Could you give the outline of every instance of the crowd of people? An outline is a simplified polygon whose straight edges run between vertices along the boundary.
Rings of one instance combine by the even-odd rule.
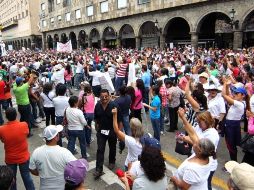
[[[74,51],[70,53],[60,53],[53,50],[39,52],[29,51],[10,51],[7,55],[0,58],[0,126],[0,138],[4,145],[6,166],[0,166],[0,189],[16,189],[16,175],[18,166],[26,189],[31,190],[35,189],[31,174],[40,177],[40,190],[61,189],[85,189],[84,180],[88,171],[87,150],[95,139],[92,137],[93,127],[96,131],[97,150],[96,155],[96,168],[93,174],[96,180],[103,175],[104,156],[107,142],[109,148],[108,163],[107,167],[111,170],[115,169],[117,146],[118,140],[120,154],[126,146],[128,152],[123,167],[126,172],[121,178],[127,189],[159,189],[163,190],[168,189],[170,184],[179,189],[204,190],[212,190],[212,178],[218,167],[216,152],[219,148],[219,141],[225,137],[230,162],[226,164],[224,169],[232,174],[228,182],[229,189],[236,190],[243,190],[254,189],[254,185],[250,178],[254,170],[254,152],[250,149],[244,149],[243,164],[237,164],[238,158],[237,152],[241,144],[243,131],[248,133],[249,119],[254,117],[254,48],[235,51],[227,49],[207,49],[199,48],[194,51],[190,46],[180,48],[166,49],[145,48],[141,50],[131,49],[87,49],[83,51]],[[191,148],[187,158],[169,179],[166,174],[166,167],[161,148],[161,137],[167,133],[176,133],[176,141],[187,144]],[[28,149],[28,138],[32,136],[41,121],[45,121],[43,136],[45,144],[35,149],[31,155]],[[146,134],[144,123],[145,118],[150,118],[153,134]],[[82,159],[76,159],[76,139],[79,140]],[[179,118],[183,124],[185,133],[177,134]],[[68,138],[67,148],[63,147],[62,138]],[[16,97],[17,111],[13,106],[13,97]],[[20,120],[16,120],[19,111]],[[3,116],[5,112],[6,123]]]

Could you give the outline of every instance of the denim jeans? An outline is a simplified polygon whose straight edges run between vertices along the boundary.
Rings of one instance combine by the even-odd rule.
[[[24,163],[20,164],[7,164],[7,166],[9,166],[13,171],[15,178],[16,178],[17,170],[18,165],[19,167],[20,173],[24,184],[26,189],[27,190],[35,190],[34,184],[30,174],[29,165],[29,160]],[[16,179],[15,181],[15,182],[11,188],[11,190],[15,190],[17,189],[16,184]]]
[[[38,118],[38,114],[37,111],[38,113],[37,109],[39,109],[39,116],[42,118],[46,117],[45,116],[43,109],[43,108],[40,101],[36,101],[32,100],[30,102],[32,109],[33,118],[36,119]]]
[[[20,114],[20,119],[21,123],[23,121],[27,122],[29,128],[29,132],[31,132],[32,123],[31,122],[33,119],[31,112],[31,108],[29,103],[28,105],[18,105],[18,110]]]
[[[86,143],[89,145],[91,142],[91,135],[92,131],[91,128],[91,124],[94,118],[94,113],[86,113],[87,121],[87,125],[90,127],[85,127],[85,129]]]
[[[3,101],[5,100],[0,100],[0,125],[3,125],[4,123],[3,117],[2,114],[2,109]]]
[[[124,81],[125,81],[125,77],[116,77],[115,84],[115,91],[118,96],[119,94],[119,90],[121,86],[122,86]]]
[[[55,125],[55,107],[44,107],[44,110],[46,118],[46,126],[49,126],[50,125],[50,121],[51,119],[51,124],[54,125]]]
[[[160,140],[160,118],[156,119],[152,119],[151,117],[151,121],[154,132],[154,138],[156,138],[159,142]]]
[[[162,106],[161,109],[160,123],[160,131],[164,132],[164,122],[165,124],[164,120],[165,114],[167,108]]]
[[[122,118],[123,120],[122,119],[125,134],[131,136],[131,131],[129,123],[129,115],[125,116],[123,116]]]
[[[74,154],[76,138],[78,138],[80,145],[81,152],[82,158],[83,158],[87,159],[86,150],[86,144],[85,133],[85,129],[83,130],[68,130],[68,135],[69,137],[68,142],[67,149]]]
[[[143,100],[144,103],[149,104],[149,87],[145,87],[145,91],[144,95]],[[149,110],[149,108],[145,107],[145,111],[148,112]]]
[[[77,89],[80,89],[80,84],[83,80],[83,74],[81,73],[76,73],[74,77],[74,84]]]
[[[56,125],[62,125],[63,123],[63,118],[65,117],[61,116],[57,116],[56,115],[55,120]],[[62,136],[61,138],[62,134],[61,133],[63,132],[60,132],[60,137],[57,143],[58,145],[62,147]]]

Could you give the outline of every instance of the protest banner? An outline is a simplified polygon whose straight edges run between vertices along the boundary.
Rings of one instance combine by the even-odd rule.
[[[110,93],[114,93],[115,91],[112,81],[109,75],[104,73],[103,73],[101,77],[99,77],[100,84],[102,89],[107,89]]]
[[[72,52],[72,44],[70,39],[68,42],[64,44],[59,42],[57,42],[57,51],[60,52],[70,52],[68,53]]]

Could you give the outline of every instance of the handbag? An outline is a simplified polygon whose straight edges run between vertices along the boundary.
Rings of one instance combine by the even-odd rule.
[[[254,135],[254,117],[249,117],[248,124],[248,132],[250,135]]]
[[[246,134],[242,139],[240,143],[240,147],[242,148],[244,152],[248,152],[254,154],[254,135]]]
[[[64,125],[63,130],[61,133],[61,137],[63,138],[66,137],[68,140],[68,121],[66,115],[66,111],[67,107],[64,112],[63,123],[63,127]]]
[[[191,153],[191,147],[188,143],[184,142],[182,142],[176,141],[175,152],[182,155],[190,155]]]

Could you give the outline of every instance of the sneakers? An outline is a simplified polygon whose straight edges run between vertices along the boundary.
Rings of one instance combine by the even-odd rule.
[[[93,174],[95,180],[99,179],[100,177],[101,175],[102,177],[103,173],[98,171],[95,171]]]
[[[46,118],[44,117],[40,119],[43,121],[46,121]]]
[[[109,163],[108,167],[111,171],[112,170],[115,168],[115,164],[113,163]]]
[[[41,123],[42,119],[41,121],[41,118],[37,118],[36,120],[35,118],[35,123]]]
[[[161,135],[165,135],[165,134],[162,130],[160,133]]]

